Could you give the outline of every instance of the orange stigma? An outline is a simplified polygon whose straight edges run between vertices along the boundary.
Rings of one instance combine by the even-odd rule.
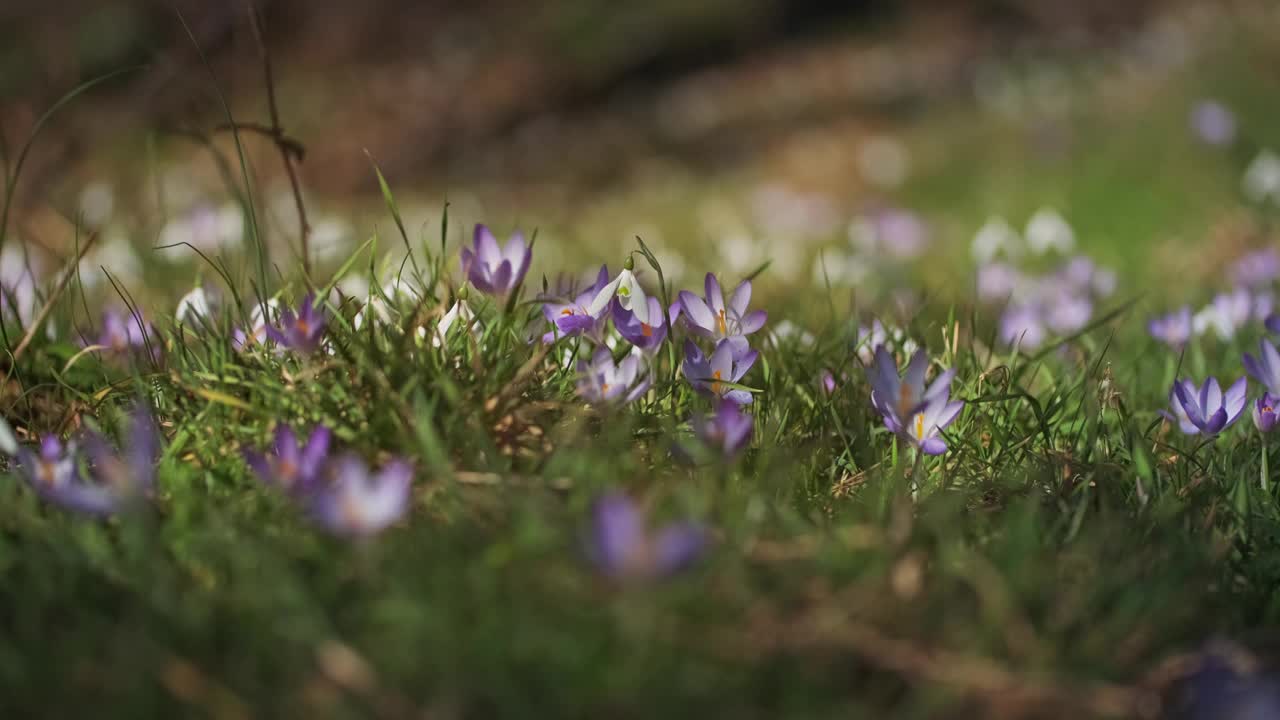
[[[721,371],[713,371],[713,381],[711,384],[712,391],[717,394],[720,392],[722,375]]]
[[[574,310],[570,308],[566,308],[561,311],[561,316],[570,316],[574,315]]]
[[[646,323],[641,323],[642,333],[644,337],[652,337],[653,333],[653,327]]]
[[[923,414],[917,414],[916,416],[915,429],[917,438],[923,440],[924,438],[924,419]]]

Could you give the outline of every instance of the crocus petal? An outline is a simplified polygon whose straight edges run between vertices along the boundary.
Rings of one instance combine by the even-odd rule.
[[[659,531],[654,539],[654,571],[660,575],[669,575],[687,567],[695,561],[702,553],[707,541],[707,534],[704,528],[694,523],[681,523],[666,527]]]
[[[941,395],[948,394],[950,389],[950,385],[956,373],[955,369],[948,369],[935,378],[923,394],[922,402],[927,402],[932,400]]]
[[[906,369],[902,383],[910,388],[912,400],[917,403],[923,399],[924,393],[924,381],[929,362],[927,352],[921,348],[911,358]]]
[[[726,343],[720,342],[715,349],[710,359],[710,368],[712,373],[712,377],[725,381],[734,382],[732,378],[734,366],[733,350],[731,346]]]
[[[495,265],[501,261],[502,256],[496,238],[490,230],[484,224],[476,224],[474,231],[474,244],[476,251],[476,259],[483,265]]]
[[[1227,389],[1223,397],[1222,406],[1226,412],[1228,417],[1228,423],[1233,423],[1243,411],[1246,403],[1247,378],[1241,377]]]
[[[749,371],[756,361],[759,355],[758,351],[750,351],[737,359],[732,377],[732,382],[739,382],[745,374]]]
[[[621,275],[602,287],[595,295],[591,302],[586,309],[589,315],[595,317],[600,315],[607,307],[609,303],[614,297],[622,279]]]
[[[709,272],[706,276],[704,282],[704,288],[706,296],[706,301],[713,315],[717,315],[726,309],[721,287],[715,275]]]
[[[628,497],[620,493],[611,493],[597,500],[594,508],[593,539],[593,556],[602,569],[609,574],[620,574],[643,547],[644,539],[643,519],[638,509]]]
[[[1201,411],[1206,414],[1210,414],[1223,407],[1223,395],[1219,384],[1216,378],[1210,377],[1205,382],[1201,389],[1199,402]]]
[[[919,446],[921,450],[924,454],[934,456],[944,454],[947,449],[946,441],[938,435],[934,435],[922,441]]]
[[[1227,413],[1224,409],[1220,408],[1208,417],[1202,428],[1203,432],[1207,435],[1214,435],[1221,431],[1226,425],[1228,421]]]
[[[331,432],[329,428],[324,426],[317,426],[311,433],[299,459],[300,473],[303,478],[314,478],[327,454],[329,449],[331,438]]]
[[[763,327],[767,320],[767,312],[763,310],[758,310],[743,316],[740,322],[740,330],[743,335],[755,333]]]
[[[1189,383],[1183,382],[1175,383],[1174,390],[1178,402],[1183,412],[1194,425],[1199,426],[1203,424],[1205,420],[1204,415],[1195,396],[1194,391],[1188,388]]]
[[[952,423],[963,409],[965,403],[961,401],[957,401],[946,404],[938,414],[934,421],[935,424],[938,429],[944,429]]]
[[[728,309],[733,316],[740,317],[744,317],[747,313],[747,308],[749,304],[752,293],[752,286],[750,280],[744,280],[735,288],[729,300]],[[744,330],[744,335],[749,332]]]
[[[727,400],[743,406],[752,404],[753,400],[751,393],[747,391],[738,389],[733,389],[724,393],[723,398]]]
[[[684,312],[696,330],[703,334],[710,334],[714,332],[716,325],[715,317],[702,298],[698,297],[687,291],[680,291],[679,300]]]

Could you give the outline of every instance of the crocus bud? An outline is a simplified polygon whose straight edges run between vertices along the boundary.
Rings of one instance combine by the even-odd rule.
[[[1260,432],[1267,433],[1274,429],[1280,417],[1277,413],[1276,398],[1268,392],[1265,393],[1255,401],[1252,411],[1253,421]]]

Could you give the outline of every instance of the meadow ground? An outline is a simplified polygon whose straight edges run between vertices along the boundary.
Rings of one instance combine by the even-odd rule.
[[[0,486],[0,708],[7,717],[574,717],[1179,718],[1280,717],[1270,665],[1276,657],[1280,536],[1271,394],[1280,395],[1280,354],[1270,357],[1271,295],[1280,270],[1274,223],[1280,201],[1279,112],[1275,12],[1253,9],[1224,30],[1183,19],[1196,41],[1178,58],[1137,47],[1108,57],[1004,65],[972,102],[949,101],[916,113],[860,162],[870,189],[840,186],[821,166],[839,131],[810,132],[788,145],[819,192],[770,182],[779,165],[761,161],[708,177],[687,169],[648,171],[584,204],[526,206],[509,187],[489,203],[400,190],[370,165],[380,196],[312,215],[316,232],[342,217],[355,241],[302,267],[291,195],[265,197],[228,135],[221,195],[165,217],[164,183],[151,210],[108,210],[86,192],[65,261],[87,246],[90,262],[28,270],[16,220],[4,232],[5,452],[12,458]],[[135,267],[100,252],[122,236],[142,248]],[[529,243],[492,248],[478,223],[489,223],[500,245],[520,229]],[[7,162],[7,188],[22,179]]]

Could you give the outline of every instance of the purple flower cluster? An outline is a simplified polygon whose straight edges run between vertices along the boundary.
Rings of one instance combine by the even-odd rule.
[[[705,298],[683,290],[679,295],[685,323],[692,333],[715,341],[711,356],[706,356],[700,346],[691,338],[685,341],[683,372],[695,389],[702,393],[730,400],[741,405],[749,404],[753,401],[750,392],[736,386],[756,362],[759,353],[751,349],[746,336],[760,330],[768,318],[764,310],[748,311],[752,289],[749,281],[745,280],[736,287],[726,304],[720,284],[713,274],[707,273],[704,284]]]
[[[349,453],[329,458],[331,431],[322,425],[314,429],[305,444],[300,444],[294,429],[279,425],[270,452],[244,451],[246,462],[264,483],[285,492],[301,506],[318,525],[336,535],[351,537],[367,537],[383,531],[408,511],[413,473],[412,466],[404,460],[394,459],[385,464],[381,471],[374,472],[359,458]]]
[[[79,442],[64,443],[53,435],[43,436],[38,452],[26,447],[19,449],[17,458],[22,477],[40,497],[47,501],[73,511],[94,516],[105,516],[117,513],[138,502],[150,492],[154,484],[155,468],[159,452],[159,432],[149,412],[141,406],[133,412],[126,449],[115,451],[103,437],[93,432],[87,433],[82,442],[86,452],[81,454]]]
[[[977,292],[982,301],[1006,304],[1000,320],[1000,337],[1005,344],[1033,351],[1054,335],[1068,335],[1084,328],[1092,318],[1096,301],[1113,294],[1117,278],[1111,270],[1099,267],[1087,257],[1078,255],[1068,259],[1052,273],[1041,276],[1024,273],[1008,263],[992,262],[980,266],[977,276]],[[1042,219],[1041,224],[1050,222]]]

